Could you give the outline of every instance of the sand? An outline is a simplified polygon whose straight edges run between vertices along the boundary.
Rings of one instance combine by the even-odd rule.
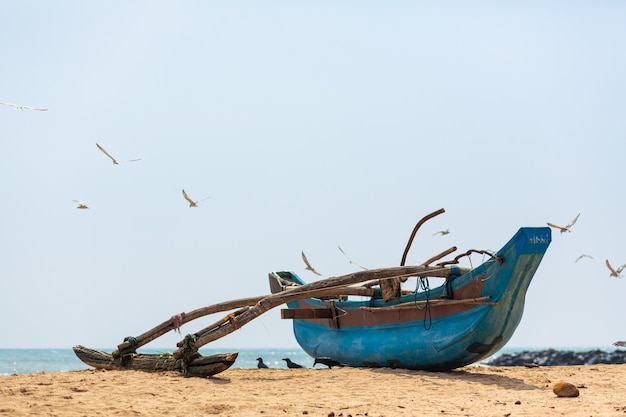
[[[528,368],[522,367],[489,367],[471,366],[448,372],[437,373],[403,370],[343,368],[289,369],[230,369],[212,378],[184,378],[177,373],[147,373],[139,371],[116,371],[90,370],[5,376],[0,376],[0,416],[282,416],[367,416],[371,417],[416,416],[609,416],[626,415],[626,365],[594,365]],[[575,398],[559,398],[552,391],[554,384],[562,380],[579,386],[580,396]]]

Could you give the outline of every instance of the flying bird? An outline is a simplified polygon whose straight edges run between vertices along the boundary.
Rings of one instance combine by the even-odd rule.
[[[613,343],[614,346],[625,347],[626,347],[626,341],[617,341]]]
[[[442,230],[437,232],[432,235],[434,236],[438,234],[445,235],[446,235],[450,233],[450,229],[445,229],[447,230]]]
[[[13,107],[17,110],[23,111],[24,109],[29,110],[43,111],[47,111],[49,109],[41,108],[35,108],[28,106],[18,105],[10,103],[2,102],[0,100],[0,104],[1,104]]]
[[[622,277],[621,272],[626,268],[626,264],[622,265],[616,269],[615,269],[612,267],[607,259],[605,262],[607,267],[611,271],[610,276],[618,278],[620,278]]]
[[[88,209],[89,207],[84,202],[77,200],[71,200],[77,203],[77,207],[75,208],[82,209]]]
[[[282,360],[286,361],[287,367],[293,369],[298,368],[302,368],[304,367],[300,365],[291,361],[290,358],[283,358]]]
[[[102,147],[98,144],[96,143],[97,146],[99,150],[103,152],[106,155],[112,160],[114,165],[125,162],[131,162],[138,161],[141,159],[121,160],[119,161],[117,160],[112,156]]]
[[[190,207],[198,207],[199,203],[211,197],[211,196],[198,200],[195,201],[190,198],[187,194],[183,188],[182,193],[183,195],[186,200],[190,203],[189,206]]]
[[[564,227],[553,224],[549,222],[548,221],[547,225],[553,228],[561,230],[560,231],[560,233],[569,232],[571,232],[570,228],[575,224],[580,214],[580,212],[571,222]]]
[[[303,251],[302,254],[302,258],[305,264],[306,264],[306,268],[305,269],[310,271],[317,275],[321,276],[321,274],[315,270],[316,269],[312,267],[304,253]]]
[[[350,264],[353,264],[359,267],[364,270],[366,270],[368,269],[351,260],[351,258],[344,252],[342,248],[338,245],[338,247],[341,252],[348,260]]]
[[[580,254],[582,255],[578,256],[576,260],[574,261],[577,262],[581,259],[586,257],[592,259],[593,259],[593,256],[585,254]]]

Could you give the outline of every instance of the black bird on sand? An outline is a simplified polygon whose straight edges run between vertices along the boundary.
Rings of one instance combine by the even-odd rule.
[[[331,358],[327,357],[316,357],[314,361],[313,368],[317,363],[322,364],[328,366],[328,368],[332,368],[334,366],[342,367],[343,365],[339,362]]]
[[[289,368],[303,368],[302,366],[298,364],[293,362],[288,358],[283,358],[282,360],[286,361],[288,369]]]
[[[255,359],[258,361],[257,367],[261,369],[262,368],[268,368],[268,366],[264,363],[262,358],[260,357]]]

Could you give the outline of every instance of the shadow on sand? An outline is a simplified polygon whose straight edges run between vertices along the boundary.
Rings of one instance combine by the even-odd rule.
[[[467,371],[462,368],[454,370],[438,372],[424,371],[401,369],[379,368],[366,369],[375,373],[391,375],[396,375],[399,377],[415,379],[417,377],[421,378],[427,383],[437,384],[438,380],[444,381],[457,380],[469,383],[476,383],[489,386],[498,386],[505,389],[524,390],[542,390],[538,387],[527,383],[523,380],[519,378],[515,378],[504,375],[498,375],[488,372],[482,373],[478,370]]]

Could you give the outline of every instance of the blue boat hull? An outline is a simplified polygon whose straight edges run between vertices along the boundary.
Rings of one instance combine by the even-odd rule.
[[[332,327],[327,319],[295,319],[293,323],[295,337],[303,350],[313,357],[329,357],[350,366],[387,367],[432,370],[449,370],[476,362],[493,354],[503,347],[512,336],[522,317],[527,289],[551,241],[550,228],[522,228],[514,236],[495,256],[469,272],[449,279],[447,283],[430,291],[403,296],[387,303],[379,297],[364,301],[335,301],[334,306],[340,313]],[[327,301],[311,298],[286,303],[292,309],[328,308]],[[279,276],[299,284],[304,283],[294,273],[279,272]],[[423,301],[415,306],[405,306],[412,301]]]

